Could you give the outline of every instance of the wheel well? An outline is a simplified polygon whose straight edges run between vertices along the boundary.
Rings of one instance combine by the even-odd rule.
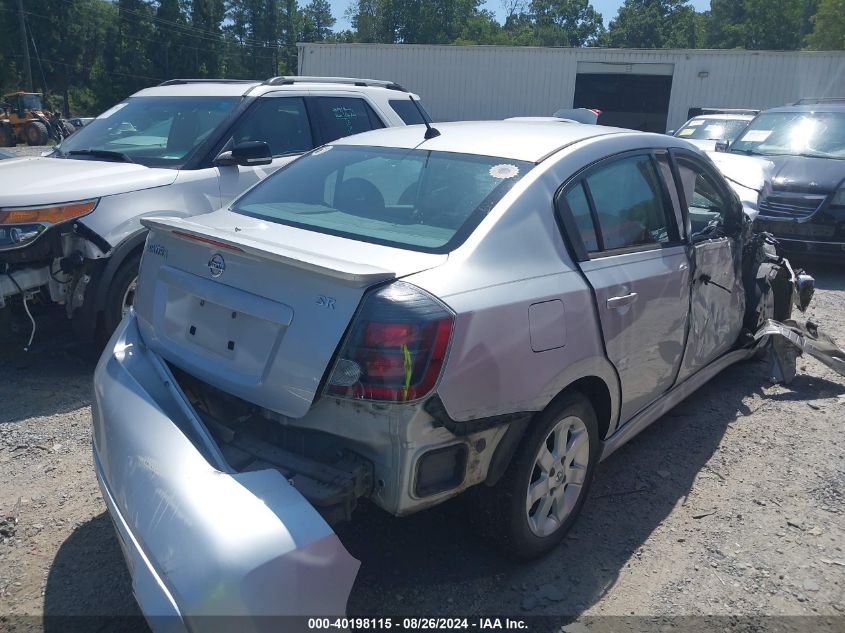
[[[612,413],[610,391],[604,380],[595,376],[587,376],[574,381],[559,393],[546,407],[552,406],[567,394],[574,392],[578,392],[587,398],[593,407],[597,418],[599,436],[603,441],[609,428]],[[494,486],[499,480],[509,465],[518,446],[521,442],[531,419],[526,418],[512,423],[497,447],[489,467],[485,482],[486,486]]]
[[[572,383],[557,396],[555,400],[563,395],[572,391],[578,391],[588,398],[594,409],[597,417],[599,436],[603,441],[609,429],[612,411],[611,410],[611,398],[609,390],[605,382],[600,378],[593,376],[587,376],[579,379]]]

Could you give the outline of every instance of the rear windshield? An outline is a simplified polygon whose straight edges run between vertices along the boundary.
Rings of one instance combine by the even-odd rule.
[[[688,139],[705,140],[725,140],[732,141],[748,126],[749,120],[725,119],[711,119],[695,118],[686,123],[674,136]]]
[[[533,167],[533,163],[493,157],[433,151],[339,145],[323,147],[292,163],[249,191],[234,204],[233,211],[269,221],[365,241],[436,253],[448,252],[458,246],[498,201]]]

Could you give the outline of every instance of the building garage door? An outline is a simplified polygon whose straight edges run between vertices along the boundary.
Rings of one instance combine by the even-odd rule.
[[[574,97],[574,107],[594,108],[603,111],[597,123],[651,132],[664,133],[666,128],[674,65],[658,63],[627,63],[579,62]]]

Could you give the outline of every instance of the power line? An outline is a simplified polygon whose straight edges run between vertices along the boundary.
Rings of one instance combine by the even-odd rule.
[[[116,75],[142,79],[148,79],[154,81],[163,81],[165,78],[139,75],[117,71],[102,69],[102,73],[109,75]],[[77,68],[79,65],[50,59],[42,58],[42,61],[51,64],[59,65],[71,68]],[[93,70],[93,66],[89,67],[83,65],[82,68],[89,72]],[[20,58],[24,56],[21,54],[14,53],[9,56]]]

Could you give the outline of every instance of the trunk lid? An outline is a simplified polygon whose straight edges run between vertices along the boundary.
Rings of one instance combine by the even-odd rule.
[[[443,264],[448,256],[419,253],[322,234],[263,221],[224,211],[188,219],[148,218],[142,221],[151,231],[147,241],[135,303],[141,333],[148,346],[172,364],[214,386],[253,403],[294,418],[304,416],[316,396],[323,377],[368,287]]]

